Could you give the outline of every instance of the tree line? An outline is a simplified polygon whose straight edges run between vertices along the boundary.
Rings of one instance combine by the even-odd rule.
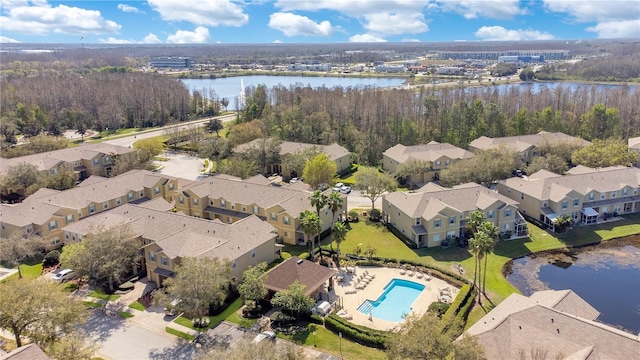
[[[536,92],[527,87],[515,86],[503,90],[493,87],[467,88],[421,88],[419,92],[403,89],[369,89],[345,88],[275,87],[268,89],[263,86],[249,89],[245,109],[240,112],[239,125],[234,125],[229,135],[233,139],[236,127],[249,123],[265,136],[291,141],[321,144],[339,143],[355,153],[361,163],[376,165],[381,160],[383,151],[399,143],[409,146],[426,143],[433,140],[466,148],[471,141],[481,136],[498,137],[531,134],[541,131],[560,132],[590,140],[614,137],[625,139],[640,134],[640,116],[636,106],[640,101],[640,92],[629,86],[622,86],[611,89],[600,89],[596,86],[585,85],[574,87],[544,87]]]

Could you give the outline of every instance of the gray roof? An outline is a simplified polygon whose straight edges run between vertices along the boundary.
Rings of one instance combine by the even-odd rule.
[[[512,189],[519,191],[537,199],[544,200],[548,199],[554,201],[559,201],[565,198],[571,191],[575,191],[584,196],[593,191],[602,192],[614,191],[619,190],[625,187],[636,187],[640,186],[640,169],[634,168],[617,166],[597,169],[593,169],[582,166],[573,169],[566,175],[560,175],[544,170],[535,173],[528,177],[521,178],[517,177],[512,178],[502,181],[504,185]]]
[[[283,141],[280,146],[280,156],[284,156],[290,154],[309,148],[316,147],[321,151],[327,155],[330,160],[336,160],[344,156],[349,154],[349,151],[345,148],[335,143],[329,145],[325,145]],[[233,150],[234,152],[239,153],[243,152],[252,147],[258,147],[263,139],[259,138],[247,143],[236,146]]]
[[[628,147],[629,149],[640,150],[640,137],[635,137],[633,138],[629,138],[628,141]]]
[[[132,152],[131,148],[103,143],[95,143],[93,144],[84,144],[80,146],[24,156],[8,159],[0,158],[0,173],[5,173],[9,167],[21,164],[33,164],[40,170],[49,170],[61,162],[72,162],[84,159],[92,159],[101,154],[105,155],[112,154],[118,155]]]
[[[38,345],[34,344],[29,344],[24,346],[17,348],[13,350],[7,354],[0,357],[0,360],[52,360]]]
[[[169,258],[183,257],[215,257],[232,260],[269,241],[273,241],[277,235],[273,227],[255,216],[251,216],[231,224],[188,216],[180,213],[166,212],[131,204],[126,204],[68,225],[61,230],[87,236],[98,228],[107,229],[129,224],[135,234],[156,243]]]
[[[544,141],[555,142],[574,142],[582,146],[590,145],[588,141],[559,132],[552,133],[543,131],[536,134],[526,135],[495,138],[491,138],[483,136],[472,141],[469,145],[470,147],[478,149],[491,149],[503,144],[507,146],[515,151],[520,152],[525,151],[531,147],[541,145]]]
[[[461,212],[466,212],[478,209],[485,209],[497,202],[517,206],[518,202],[501,195],[494,191],[480,185],[473,183],[464,184],[448,189],[439,189],[435,187],[422,188],[417,192],[412,193],[408,192],[395,192],[383,195],[385,199],[404,213],[413,218],[421,217],[428,220],[432,219],[440,212],[446,208],[451,208]]]
[[[581,359],[585,360],[606,359],[635,359],[640,352],[640,341],[636,336],[592,320],[591,317],[596,311],[577,295],[568,290],[557,292],[552,290],[536,293],[528,298],[518,294],[512,294],[466,331],[467,334],[475,336],[484,348],[488,359],[518,358],[519,351],[527,353],[532,349],[546,350],[551,358],[561,354],[563,359]],[[589,317],[580,317],[581,313]],[[573,310],[570,305],[578,307]]]
[[[425,145],[407,146],[400,144],[398,144],[386,150],[383,154],[384,155],[400,163],[403,163],[410,159],[433,162],[444,157],[456,160],[467,159],[473,157],[473,153],[463,149],[447,143],[440,143],[433,141]]]
[[[184,187],[183,191],[189,190],[201,197],[209,197],[209,199],[224,199],[229,202],[249,205],[254,204],[265,209],[279,205],[292,216],[296,216],[304,210],[314,210],[309,201],[309,197],[312,195],[312,191],[292,188],[286,186],[282,187],[259,183],[255,181],[250,182],[223,177],[214,176],[206,180],[193,183]]]

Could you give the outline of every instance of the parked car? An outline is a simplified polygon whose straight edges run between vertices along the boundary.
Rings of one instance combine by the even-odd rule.
[[[275,341],[276,335],[274,332],[270,331],[265,331],[255,336],[254,340],[253,338],[253,343],[259,343],[264,340],[266,339],[270,340]]]
[[[349,194],[351,191],[351,187],[347,186],[343,186],[340,188],[340,192],[344,194]]]
[[[76,275],[77,275],[75,271],[71,269],[64,269],[56,273],[53,277],[53,281],[61,283],[70,280],[76,277]]]
[[[165,315],[170,316],[175,316],[177,313],[177,306],[180,304],[181,300],[177,299],[175,299],[171,301],[170,304],[165,307],[164,310]]]

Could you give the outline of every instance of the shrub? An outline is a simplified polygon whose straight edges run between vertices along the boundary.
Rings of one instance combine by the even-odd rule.
[[[428,309],[429,312],[433,312],[434,313],[440,318],[444,315],[451,305],[446,303],[440,302],[434,302],[432,303],[431,303]]]
[[[379,209],[374,208],[374,209],[371,210],[369,214],[369,218],[373,221],[376,221],[380,219],[381,215],[381,213]]]
[[[315,314],[311,314],[313,315],[310,315],[309,320],[310,323],[316,323],[314,324],[324,325],[324,319],[320,316]]]
[[[287,315],[280,311],[276,311],[270,316],[270,320],[275,323],[280,324],[285,324],[293,322],[296,318],[292,316]]]
[[[344,337],[368,347],[373,347],[383,349],[386,347],[386,336],[383,332],[352,324],[336,315],[331,314],[325,318],[325,327],[329,330],[335,333],[341,332]]]
[[[43,260],[43,266],[48,267],[56,265],[59,263],[60,256],[60,252],[56,250],[53,250],[46,254]]]
[[[465,305],[470,306],[472,305],[474,297],[473,296],[474,291],[471,285],[465,284],[460,290],[458,294],[453,302],[443,316],[442,315],[441,321],[446,332],[447,331],[455,329],[450,329],[451,325],[453,324],[455,319],[459,319],[464,320],[468,314],[469,308],[465,307]],[[468,313],[463,316],[465,317],[459,316],[461,317],[456,316],[461,312],[462,309]],[[457,329],[454,331],[458,331]]]
[[[282,252],[282,259],[285,260],[291,257],[292,255],[290,253],[286,252]]]
[[[304,252],[300,254],[297,256],[301,259],[309,259],[309,254],[308,252]]]
[[[209,326],[210,324],[210,318],[208,317],[202,317],[198,318],[194,318],[192,321],[193,327],[198,328],[204,328]]]

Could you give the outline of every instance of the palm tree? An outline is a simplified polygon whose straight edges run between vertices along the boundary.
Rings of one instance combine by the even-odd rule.
[[[341,195],[337,192],[333,192],[327,197],[326,202],[326,204],[329,209],[332,213],[331,226],[333,232],[333,227],[335,220],[335,216],[338,211],[343,208],[343,199]],[[332,243],[330,243],[330,247],[332,251],[333,250],[332,245]]]
[[[315,190],[310,198],[310,201],[311,205],[315,207],[316,211],[316,214],[319,218],[320,214],[320,210],[326,205],[327,205],[328,197],[323,192],[319,190]]]
[[[469,240],[469,249],[475,259],[474,264],[474,269],[473,286],[478,292],[478,298],[479,296],[479,292],[477,286],[477,278],[481,269],[480,268],[480,261],[483,255],[483,243],[485,242],[484,237],[487,235],[481,232],[474,233],[474,237]]]
[[[312,260],[315,252],[315,235],[320,233],[321,227],[321,222],[320,217],[308,210],[304,210],[306,211],[301,212],[299,217],[300,219],[300,225],[305,235],[305,240],[309,242],[309,236],[313,236],[311,243],[311,255]]]
[[[336,242],[337,246],[337,251],[339,257],[340,251],[340,245],[346,238],[346,237],[348,230],[344,223],[340,222],[337,222],[333,224],[332,229],[332,240]]]
[[[482,292],[486,298],[486,282],[487,264],[488,256],[493,253],[498,237],[498,228],[492,223],[486,220],[481,226],[480,231],[486,235],[481,245],[484,256],[485,261],[484,266],[483,285]]]

